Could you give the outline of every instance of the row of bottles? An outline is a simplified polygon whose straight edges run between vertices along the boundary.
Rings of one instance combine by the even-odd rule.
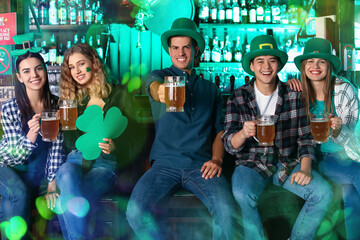
[[[237,38],[235,46],[227,34],[224,41],[219,41],[219,38],[216,36],[214,37],[212,46],[211,48],[209,42],[209,38],[206,34],[205,39],[205,48],[203,53],[200,59],[201,62],[241,62],[243,55],[249,47],[246,40],[241,44],[239,35]]]
[[[63,43],[57,43],[56,39],[54,34],[52,34],[49,41],[43,40],[40,43],[40,44],[35,41],[35,46],[41,46],[41,51],[40,53],[44,59],[45,63],[49,66],[61,66],[63,59],[65,51],[74,45],[80,43],[85,43],[86,41],[85,36],[79,37],[79,35],[75,33],[73,41],[68,40],[64,46]],[[90,36],[88,40],[88,44],[94,48],[99,54],[100,58],[104,58],[104,51],[102,46],[101,41],[100,35],[96,35],[94,36]]]
[[[199,15],[199,19],[200,23],[244,23],[242,24],[252,23],[295,24],[299,24],[304,18],[311,2],[310,0],[288,0],[290,1],[282,0],[200,0]],[[307,18],[315,17],[315,11],[312,6]]]
[[[68,24],[73,25],[89,25],[95,23],[103,24],[103,11],[100,4],[99,0],[93,3],[89,0],[31,0],[36,15],[40,25],[64,25]],[[35,24],[35,20],[29,7],[30,25]]]

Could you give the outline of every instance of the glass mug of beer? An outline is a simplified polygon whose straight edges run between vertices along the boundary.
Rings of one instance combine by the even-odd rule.
[[[41,128],[42,140],[48,142],[53,142],[57,140],[57,136],[59,131],[59,118],[56,110],[44,110],[41,115]]]
[[[274,144],[275,130],[275,126],[274,115],[259,115],[258,117],[257,115],[256,134],[257,137],[254,137],[255,139],[259,144],[259,146],[273,146]]]
[[[64,99],[59,101],[60,117],[60,121],[62,128],[62,130],[76,130],[76,121],[78,116],[77,109],[77,101],[75,100],[66,100]]]
[[[312,114],[310,115],[310,119],[311,135],[312,133],[314,143],[320,144],[323,143],[328,142],[328,139],[331,133],[330,126],[330,120],[328,114]]]
[[[165,76],[165,95],[166,111],[169,112],[183,112],[184,110],[183,106],[185,102],[185,77],[183,76]]]

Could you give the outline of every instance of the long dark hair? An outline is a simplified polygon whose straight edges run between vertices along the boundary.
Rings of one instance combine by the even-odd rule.
[[[15,80],[15,96],[17,104],[19,107],[21,114],[22,129],[26,132],[28,129],[27,123],[32,117],[34,113],[33,109],[31,108],[30,101],[27,94],[25,84],[20,82],[19,80]],[[57,100],[55,96],[51,94],[50,90],[49,85],[46,66],[43,57],[38,53],[33,53],[29,51],[24,54],[19,56],[16,61],[16,70],[19,74],[19,64],[24,60],[30,58],[35,58],[40,60],[45,70],[46,74],[46,80],[44,85],[42,94],[41,98],[43,103],[44,109],[53,109],[57,107]]]

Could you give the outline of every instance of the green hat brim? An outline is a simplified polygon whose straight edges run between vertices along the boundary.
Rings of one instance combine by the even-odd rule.
[[[280,59],[280,63],[281,65],[278,71],[280,71],[285,65],[288,59],[288,55],[284,52],[280,50],[274,49],[257,49],[259,50],[254,50],[244,55],[242,62],[242,66],[245,71],[249,74],[253,76],[255,76],[255,74],[250,68],[250,62],[255,58],[259,56],[267,56],[267,55],[271,56],[275,56],[279,58]]]
[[[30,47],[32,48],[24,49],[17,49],[10,52],[10,53],[12,56],[17,58],[17,57],[26,53],[29,51],[33,53],[39,53],[41,51],[41,47]]]
[[[177,36],[186,36],[190,37],[196,41],[199,48],[199,52],[198,53],[195,57],[196,58],[200,57],[204,51],[205,47],[205,41],[204,37],[200,33],[193,30],[187,29],[175,29],[164,32],[162,35],[161,38],[162,45],[165,51],[169,54],[169,49],[168,40],[170,37]]]
[[[332,54],[326,53],[308,53],[310,54],[305,54],[298,56],[294,58],[294,62],[299,71],[301,70],[301,62],[304,60],[314,58],[319,58],[327,60],[333,65],[333,71],[336,75],[341,69],[341,63],[340,59],[336,56]]]

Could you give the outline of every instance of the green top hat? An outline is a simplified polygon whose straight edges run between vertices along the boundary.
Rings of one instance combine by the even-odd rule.
[[[259,56],[262,56],[269,55],[278,57],[280,60],[280,65],[279,71],[283,68],[287,61],[288,57],[288,56],[285,52],[278,49],[275,39],[271,36],[267,35],[262,35],[255,37],[251,42],[250,47],[250,51],[246,54],[244,56],[242,60],[242,65],[244,70],[249,74],[253,76],[255,75],[253,71],[250,68],[250,62],[255,58]]]
[[[332,46],[330,42],[328,40],[320,38],[314,38],[309,40],[308,40],[305,45],[304,50],[302,55],[295,57],[294,62],[298,69],[301,70],[301,62],[304,60],[312,58],[319,58],[324,59],[330,61],[333,66],[334,70],[333,71],[335,74],[339,72],[341,68],[341,63],[340,59],[336,56],[332,54]]]
[[[205,46],[205,41],[203,36],[198,31],[195,22],[187,18],[177,18],[173,23],[171,29],[163,33],[161,37],[162,45],[166,52],[169,53],[168,48],[168,40],[170,37],[177,36],[186,36],[190,37],[196,41],[199,48],[199,52],[198,53],[195,57],[196,58],[200,57],[204,50]]]
[[[17,48],[13,51],[11,51],[11,55],[14,57],[17,57],[24,54],[28,51],[35,53],[36,53],[40,52],[41,48],[42,47],[35,47],[34,48],[33,43],[36,38],[39,38],[33,33],[28,33],[26,34],[16,35],[12,37],[15,43],[15,48]]]

